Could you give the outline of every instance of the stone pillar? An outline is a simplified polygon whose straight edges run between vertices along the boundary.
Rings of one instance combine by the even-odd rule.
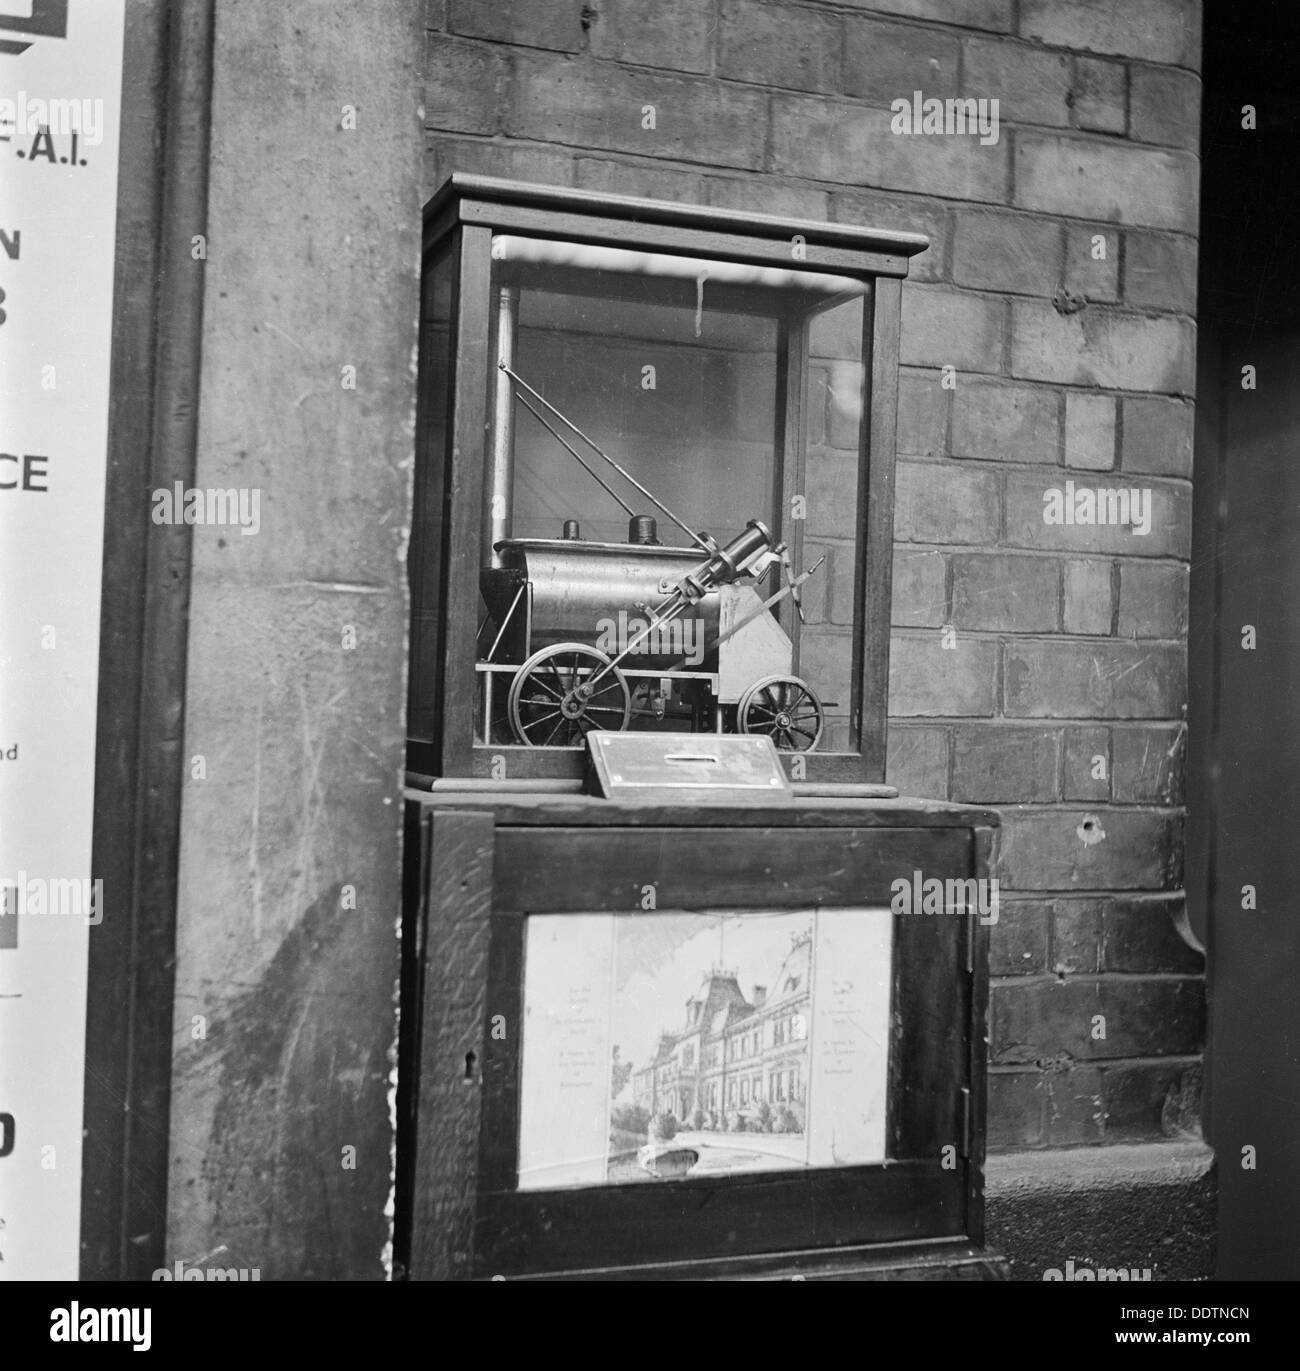
[[[260,1269],[261,1278],[383,1278],[387,1256],[393,1142],[389,1098],[394,1070],[408,593],[405,564],[411,498],[420,231],[422,6],[388,0],[352,6],[217,0],[214,44],[209,215],[187,229],[206,278],[196,488],[238,492],[239,519],[195,526],[184,738],[186,764],[178,920],[168,1257],[190,1261],[223,1248],[208,1264]]]

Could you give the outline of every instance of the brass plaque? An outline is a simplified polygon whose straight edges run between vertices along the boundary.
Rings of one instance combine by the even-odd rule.
[[[591,731],[587,736],[599,791],[606,798],[646,796],[651,792],[696,792],[698,797],[741,798],[747,803],[767,801],[792,802],[793,793],[772,740],[764,735],[728,735]]]

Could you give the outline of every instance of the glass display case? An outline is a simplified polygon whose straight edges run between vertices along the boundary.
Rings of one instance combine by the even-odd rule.
[[[454,176],[431,202],[426,218],[415,514],[412,532],[412,649],[409,765],[415,774],[511,779],[581,775],[589,730],[768,734],[795,781],[882,781],[900,280],[925,239]]]

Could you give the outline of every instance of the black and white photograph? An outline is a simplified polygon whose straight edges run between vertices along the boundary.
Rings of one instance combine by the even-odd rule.
[[[1300,847],[1290,835],[1300,809],[1300,355],[1300,7],[1274,0],[0,0],[0,1257],[6,1352],[85,1342],[191,1358],[202,1326],[222,1355],[248,1324],[172,1304],[172,1283],[259,1285],[300,1356],[332,1350],[329,1286],[358,1292],[346,1337],[415,1319],[383,1287],[451,1283],[845,1281],[889,1288],[878,1307],[960,1355],[990,1310],[1087,1355],[1138,1345],[1285,1347],[1277,1285],[1300,1279]]]
[[[544,916],[529,922],[525,953],[520,1186],[545,1189],[561,1184],[615,1184],[884,1161],[885,1109],[889,1023],[890,914],[879,910],[731,914],[659,913],[640,916]]]

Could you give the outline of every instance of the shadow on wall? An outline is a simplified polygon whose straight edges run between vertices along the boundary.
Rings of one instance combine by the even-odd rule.
[[[373,958],[374,922],[345,907],[342,885],[325,890],[291,930],[254,987],[235,1000],[209,1028],[220,1057],[211,1144],[202,1169],[211,1200],[211,1240],[203,1250],[225,1244],[232,1254],[222,1264],[259,1267],[264,1279],[335,1280],[385,1276],[379,1258],[388,1240],[387,1204],[390,1180],[390,1147],[386,1112],[374,1107],[388,1087],[389,1065],[380,1033],[392,1031],[391,1021],[376,1023],[366,998],[349,992],[356,968]]]

